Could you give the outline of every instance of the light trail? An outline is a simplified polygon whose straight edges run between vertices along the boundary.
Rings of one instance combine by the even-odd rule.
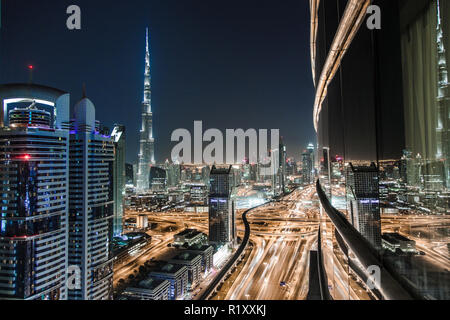
[[[270,300],[304,299],[308,293],[309,272],[309,252],[317,237],[319,208],[312,206],[306,210],[302,206],[302,200],[314,201],[314,193],[310,187],[303,190],[297,190],[277,202],[253,210],[248,219],[251,224],[251,240],[254,245],[254,249],[242,270],[228,290],[225,295],[221,294],[225,299],[240,300]],[[286,288],[280,285],[286,281]]]

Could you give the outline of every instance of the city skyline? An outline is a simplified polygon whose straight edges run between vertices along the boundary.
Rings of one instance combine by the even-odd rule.
[[[158,303],[158,307],[188,315],[250,315],[239,308],[252,309],[256,315],[275,317],[272,300],[318,301],[450,300],[450,0],[385,0],[287,1],[277,4],[268,1],[142,0],[120,4],[105,0],[58,1],[0,0],[0,300],[173,300],[183,300],[172,309]],[[216,301],[225,301],[224,308],[214,307]],[[212,307],[198,307],[204,301]]]
[[[34,65],[33,82],[63,89],[72,94],[71,108],[82,93],[82,84],[86,83],[86,90],[102,116],[101,121],[110,128],[118,122],[127,128],[127,162],[137,163],[143,79],[145,44],[142,40],[147,26],[152,36],[152,97],[156,161],[161,164],[167,159],[174,144],[170,142],[170,134],[177,128],[190,128],[194,120],[204,120],[205,127],[218,129],[280,128],[290,156],[299,157],[305,145],[315,141],[311,117],[314,92],[309,69],[309,20],[307,3],[291,1],[272,8],[270,2],[260,3],[255,11],[254,3],[231,2],[224,6],[209,2],[183,3],[172,1],[162,3],[135,0],[136,6],[114,5],[108,11],[108,19],[121,21],[121,26],[110,23],[107,27],[99,21],[106,18],[101,9],[106,2],[79,1],[78,5],[84,9],[82,13],[83,22],[81,31],[72,32],[65,28],[66,4],[62,2],[43,1],[38,4],[20,0],[3,3],[0,39],[9,45],[0,47],[0,83],[25,83],[29,81],[28,65]],[[215,117],[221,111],[229,113],[231,117]],[[45,39],[38,39],[42,31],[48,35]],[[40,25],[44,28],[38,32],[32,25]],[[59,54],[49,48],[57,44]],[[83,54],[84,48],[89,48],[90,54]],[[37,15],[29,15],[28,12],[43,12]],[[30,11],[22,12],[22,7],[28,7]],[[280,107],[287,111],[279,114]],[[304,119],[300,126],[297,119]],[[19,38],[29,40],[22,43]],[[26,50],[29,45],[34,49]],[[64,70],[63,74],[56,70]]]

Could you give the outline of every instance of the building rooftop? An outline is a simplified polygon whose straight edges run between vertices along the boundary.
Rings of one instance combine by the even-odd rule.
[[[193,238],[198,235],[202,233],[201,232],[197,230],[193,229],[186,229],[181,232],[175,235],[176,236],[184,237],[189,239],[192,238]]]
[[[155,273],[161,273],[174,274],[176,273],[181,269],[186,267],[183,265],[169,263],[165,265],[159,270],[155,271]]]
[[[20,83],[12,83],[8,84],[4,84],[0,85],[0,91],[11,92],[11,93],[27,91],[32,93],[30,94],[34,94],[38,93],[40,95],[45,94],[51,97],[55,100],[62,95],[67,94],[67,92],[58,89],[43,85],[36,84]]]
[[[371,163],[371,165],[369,166],[354,166],[353,163],[349,163],[351,171],[356,173],[357,172],[378,172],[378,169],[375,163]]]
[[[138,287],[141,288],[150,290],[154,290],[155,289],[165,282],[166,280],[161,279],[157,279],[150,277],[140,282],[139,283]]]
[[[200,251],[204,252],[205,251],[209,248],[213,248],[213,246],[209,245],[199,244],[195,244],[186,248],[186,250],[191,251]]]
[[[187,261],[191,261],[200,255],[191,252],[187,252],[185,251],[178,254],[173,258],[171,260]]]
[[[216,166],[213,166],[210,172],[210,175],[214,175],[221,174],[227,175],[230,174],[232,167],[233,166],[225,167],[221,167],[217,168]]]
[[[382,236],[383,239],[391,243],[397,243],[401,241],[411,241],[411,240],[397,233],[384,233]]]

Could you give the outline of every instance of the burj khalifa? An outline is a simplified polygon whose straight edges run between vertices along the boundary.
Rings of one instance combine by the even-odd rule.
[[[146,45],[145,66],[144,89],[144,95],[142,105],[142,126],[140,132],[140,147],[137,177],[137,190],[141,192],[149,189],[149,175],[151,166],[155,164],[154,149],[153,124],[152,126],[153,118],[151,104],[151,64],[150,57],[149,38],[148,27],[146,30]]]

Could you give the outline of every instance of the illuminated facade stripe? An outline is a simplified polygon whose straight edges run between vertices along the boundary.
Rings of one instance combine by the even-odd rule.
[[[368,6],[371,4],[371,0],[350,0],[347,4],[344,14],[341,20],[332,44],[318,82],[316,88],[316,94],[314,106],[314,113],[313,117],[315,130],[318,132],[318,127],[320,114],[323,102],[327,95],[328,86],[333,79],[340,66],[342,60],[345,55],[347,50],[360,27],[366,14]],[[311,26],[317,29],[317,19],[311,19],[316,24]],[[315,46],[315,38],[310,41]],[[311,49],[314,54],[314,61],[316,49]],[[318,1],[314,3],[318,6]],[[313,4],[314,0],[310,2]]]
[[[314,85],[316,84],[316,51],[317,53],[316,47],[316,43],[318,27],[318,9],[320,4],[320,0],[310,0],[311,22],[311,59],[312,73]]]

